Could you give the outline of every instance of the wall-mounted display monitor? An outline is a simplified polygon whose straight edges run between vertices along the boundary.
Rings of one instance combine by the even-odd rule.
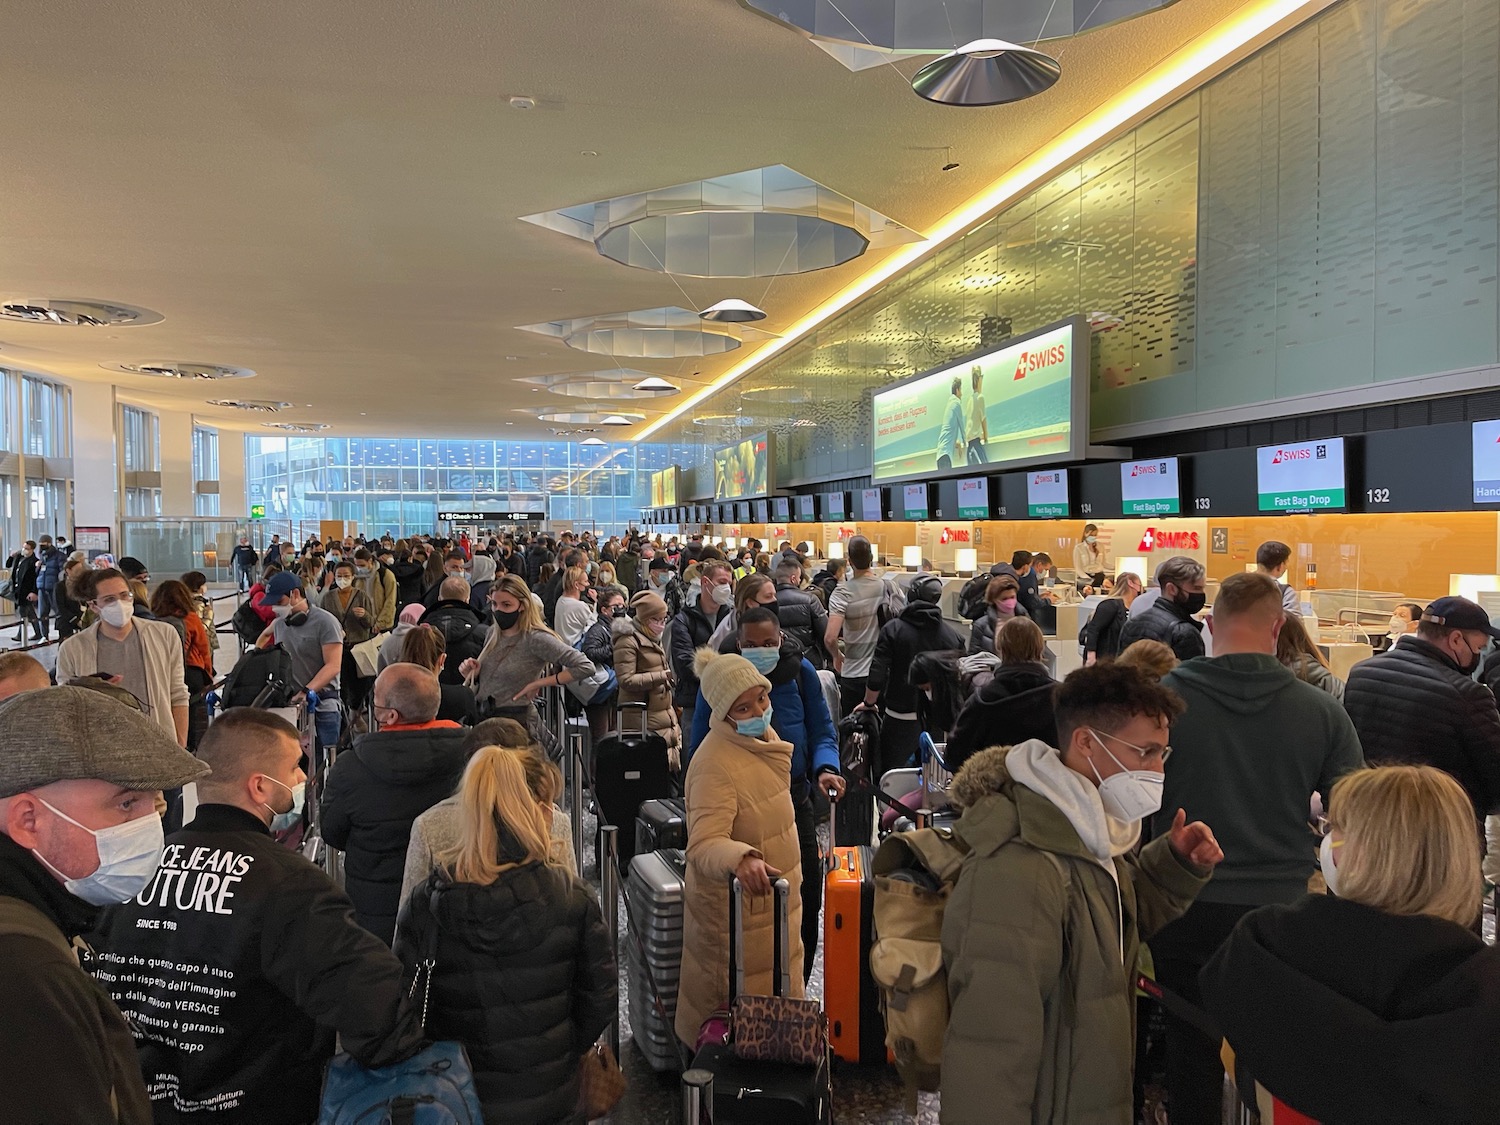
[[[1071,318],[886,389],[873,395],[872,478],[881,481],[959,474],[979,467],[998,468],[1045,464],[1081,458],[1088,441],[1087,415],[1090,331],[1083,318]]]
[[[877,522],[883,520],[882,488],[870,488],[860,491],[860,506],[858,516],[859,520],[867,522]]]
[[[651,503],[653,507],[674,507],[678,502],[680,467],[673,466],[650,475]]]
[[[1301,512],[1343,510],[1346,506],[1346,470],[1343,438],[1327,438],[1310,441],[1261,447],[1256,450],[1258,509],[1263,512]]]
[[[735,522],[746,523],[751,520],[751,506],[748,502],[743,501],[732,504],[733,516]]]
[[[1125,516],[1174,515],[1181,513],[1181,501],[1178,458],[1166,457],[1154,460],[1126,462],[1119,464],[1123,512]]]
[[[778,522],[791,520],[791,500],[787,497],[774,497],[771,501],[771,510],[772,518]]]
[[[731,500],[766,495],[770,490],[773,476],[771,435],[762,433],[713,451],[715,494],[718,499]]]
[[[1068,471],[1064,469],[1035,471],[1027,473],[1027,515],[1033,518],[1066,518],[1069,514]]]
[[[902,519],[910,521],[926,520],[933,518],[932,513],[934,509],[933,492],[932,486],[926,483],[906,484],[900,488],[901,505],[900,510]]]
[[[979,477],[960,479],[957,484],[957,518],[961,520],[978,519],[989,519],[991,514],[990,487],[990,478]]]
[[[1472,470],[1473,502],[1478,505],[1500,505],[1500,421],[1491,420],[1472,423]]]
[[[838,522],[846,520],[849,515],[848,493],[843,491],[823,494],[823,517],[826,522]]]
[[[751,502],[752,518],[754,522],[763,524],[769,522],[770,516],[768,500],[758,499]]]
[[[805,523],[816,521],[816,498],[811,495],[800,495],[795,498],[796,504],[796,521]]]

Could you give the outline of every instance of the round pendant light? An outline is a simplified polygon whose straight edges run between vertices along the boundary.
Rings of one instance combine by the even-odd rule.
[[[580,444],[583,446],[604,446],[609,443],[598,437],[589,437],[582,440]]]
[[[632,390],[641,394],[657,396],[668,396],[680,393],[680,388],[659,376],[650,376],[633,385]]]
[[[912,79],[912,87],[920,97],[940,104],[969,107],[999,105],[1019,101],[1044,92],[1057,82],[1061,74],[1060,64],[1050,56],[1030,48],[996,39],[980,39],[972,42],[925,65]]]
[[[700,319],[713,322],[738,323],[747,323],[765,319],[767,314],[762,310],[746,301],[730,298],[718,302],[699,313]]]

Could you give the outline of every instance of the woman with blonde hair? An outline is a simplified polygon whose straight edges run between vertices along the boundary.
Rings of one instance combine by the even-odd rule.
[[[583,635],[596,619],[595,606],[585,596],[589,586],[589,578],[586,568],[579,566],[567,568],[564,572],[562,588],[554,613],[554,621],[557,633],[567,644],[576,646]]]
[[[1500,1018],[1500,951],[1485,945],[1474,929],[1481,907],[1480,854],[1473,806],[1461,786],[1448,774],[1428,766],[1385,766],[1346,774],[1332,788],[1320,855],[1330,894],[1309,896],[1295,904],[1262,907],[1245,916],[1201,974],[1204,1003],[1247,1074],[1270,1096],[1317,1121],[1438,1125],[1500,1121],[1500,1087],[1485,1078],[1493,1065]]]
[[[1096,607],[1084,633],[1085,665],[1093,665],[1097,660],[1116,658],[1121,652],[1120,638],[1128,619],[1130,607],[1143,590],[1141,577],[1133,572],[1121,571],[1110,584],[1110,590]]]
[[[1328,693],[1342,704],[1344,696],[1345,682],[1333,673],[1326,659],[1317,646],[1313,644],[1299,616],[1289,614],[1284,618],[1277,642],[1276,658],[1301,680]]]
[[[541,610],[525,583],[515,575],[507,574],[496,579],[489,598],[494,620],[479,656],[462,661],[458,671],[473,690],[482,716],[502,712],[525,721],[536,742],[545,747],[555,746],[556,736],[544,723],[532,703],[545,687],[562,685],[594,675],[595,668],[583,653],[571,647],[544,624]]]
[[[579,1060],[603,1032],[618,1009],[618,975],[598,901],[589,886],[549,860],[549,828],[545,812],[527,785],[525,752],[488,745],[476,752],[466,768],[457,798],[458,830],[454,843],[436,854],[437,869],[411,894],[398,924],[395,950],[407,968],[415,996],[427,1009],[426,1033],[433,1038],[459,1041],[468,1052],[486,1125],[545,1125],[577,1122]]]
[[[1122,663],[1135,667],[1158,681],[1180,663],[1170,646],[1160,641],[1149,639],[1141,639],[1127,646],[1117,659]]]
[[[603,597],[607,591],[613,590],[618,592],[624,600],[628,600],[631,595],[619,581],[613,563],[607,559],[599,562],[597,577],[595,583],[599,598]]]

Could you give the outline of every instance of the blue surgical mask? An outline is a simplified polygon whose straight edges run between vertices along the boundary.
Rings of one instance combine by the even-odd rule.
[[[290,788],[275,778],[266,778],[289,792],[292,798],[292,805],[286,812],[278,812],[269,805],[264,806],[274,815],[269,828],[273,832],[281,832],[289,830],[300,821],[305,806],[305,780]]]
[[[39,801],[55,815],[94,837],[100,865],[91,874],[78,878],[68,878],[34,848],[31,852],[61,881],[68,892],[92,905],[105,906],[123,903],[133,898],[149,884],[158,867],[163,848],[163,829],[160,817],[151,813],[105,829],[94,831],[39,797]]]
[[[780,659],[780,648],[759,647],[742,649],[741,653],[755,668],[760,674],[765,675],[775,668]]]
[[[755,738],[763,737],[770,729],[773,707],[768,703],[765,711],[762,715],[750,719],[736,720],[736,728],[739,735]]]

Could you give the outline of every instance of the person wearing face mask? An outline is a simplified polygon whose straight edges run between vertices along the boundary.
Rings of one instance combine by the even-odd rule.
[[[728,563],[719,557],[699,562],[698,592],[671,621],[669,651],[676,680],[674,703],[680,713],[691,711],[698,697],[698,679],[693,669],[694,655],[699,648],[711,644],[711,638],[729,613],[733,597],[732,572]]]
[[[36,542],[27,539],[19,552],[14,552],[6,563],[10,569],[11,597],[22,619],[16,638],[18,644],[23,641],[26,627],[29,623],[34,633],[33,640],[38,641],[45,639],[38,618],[38,609],[40,598],[38,586],[39,563],[36,554]]]
[[[963,648],[963,640],[944,619],[938,604],[943,588],[940,577],[930,574],[917,574],[907,589],[907,603],[898,616],[880,628],[866,686],[863,707],[884,707],[876,779],[887,771],[908,765],[916,754],[921,727],[916,711],[917,688],[910,681],[908,671],[919,652],[952,651],[957,658]]]
[[[757,606],[766,606],[779,613],[779,606],[774,582],[766,575],[752,573],[735,581],[733,592],[733,601],[730,614],[720,619],[709,641],[710,647],[719,650],[726,639],[732,637],[737,627],[739,614]]]
[[[0,1088],[5,1089],[5,1119],[23,1123],[107,1122],[113,1125],[150,1125],[152,1114],[129,1025],[112,999],[81,968],[74,940],[95,929],[102,909],[130,898],[150,884],[162,855],[162,825],[155,806],[161,792],[200,778],[208,769],[144,716],[98,692],[73,686],[26,692],[0,703],[0,862],[0,986],[6,999],[6,1018],[0,1022]]]
[[[1160,982],[1191,1003],[1198,1003],[1198,972],[1243,916],[1259,906],[1293,902],[1305,892],[1314,857],[1306,827],[1313,794],[1326,801],[1334,781],[1365,763],[1356,729],[1334,696],[1298,679],[1275,655],[1284,620],[1281,587],[1265,574],[1237,573],[1223,580],[1211,620],[1215,655],[1185,661],[1160,681],[1183,699],[1188,708],[1173,732],[1174,753],[1165,768],[1165,810],[1183,807],[1212,824],[1227,858],[1189,911],[1151,941]],[[1175,1115],[1188,1122],[1218,1119],[1223,1076],[1218,1044],[1184,1021],[1169,1016],[1167,1030],[1167,1087]],[[1172,827],[1169,810],[1153,818],[1158,836]]]
[[[436,580],[427,589],[423,597],[424,605],[430,609],[443,597],[441,590],[443,581],[454,578],[468,580],[467,560],[461,551],[450,551],[443,557],[441,572],[436,576]],[[431,562],[429,562],[429,574],[431,569]]]
[[[817,950],[823,879],[812,797],[814,785],[843,795],[846,785],[840,773],[838,739],[817,672],[796,640],[786,635],[777,614],[765,606],[749,608],[740,619],[735,633],[721,645],[719,652],[741,654],[771,685],[769,699],[774,715],[777,735],[793,746],[789,786],[795,811],[802,869],[801,901],[804,982],[809,978]],[[707,736],[711,725],[711,707],[702,692],[697,695],[688,742],[689,759]]]
[[[1384,647],[1386,651],[1398,644],[1415,638],[1417,628],[1425,608],[1420,604],[1412,602],[1403,602],[1395,607],[1388,622],[1387,634]]]
[[[275,616],[271,624],[257,640],[257,647],[282,646],[290,658],[294,682],[319,697],[314,719],[317,736],[321,747],[331,748],[337,745],[341,730],[340,693],[344,649],[342,627],[331,613],[309,602],[301,581],[296,575],[283,571],[267,583],[263,602],[271,607]]]
[[[444,684],[461,684],[464,678],[457,670],[464,660],[476,657],[481,651],[491,628],[484,623],[490,610],[487,604],[483,614],[475,610],[471,602],[471,589],[462,577],[445,578],[439,591],[439,600],[416,619],[419,623],[431,625],[444,635],[450,659],[441,672],[440,679]]]
[[[97,618],[89,627],[69,637],[59,648],[56,672],[58,682],[101,674],[131,693],[141,704],[142,712],[185,747],[189,723],[189,693],[185,679],[184,645],[175,628],[160,621],[139,619],[128,582],[119,571],[111,568],[87,573],[80,580],[81,593]]]
[[[298,733],[284,718],[264,710],[241,706],[226,711],[208,728],[198,753],[213,772],[198,783],[199,804],[193,821],[166,838],[159,869],[148,873],[125,903],[106,912],[95,933],[94,972],[134,1023],[138,1060],[159,1123],[211,1121],[225,1125],[303,1125],[316,1119],[324,1071],[338,1044],[364,1066],[386,1066],[408,1057],[424,1046],[418,1011],[406,1000],[400,963],[383,943],[355,923],[350,898],[320,869],[270,835],[302,819],[305,787]],[[104,1115],[79,1115],[70,1121],[113,1121]]]
[[[647,589],[661,597],[667,605],[669,618],[674,617],[681,611],[686,598],[686,589],[682,581],[677,577],[672,564],[664,555],[658,554],[649,563]]]
[[[1054,745],[1058,738],[1052,698],[1057,684],[1044,661],[1046,643],[1039,627],[1028,618],[1013,618],[999,627],[995,651],[1000,663],[963,706],[948,736],[944,756],[950,770],[956,772],[969,757],[991,745],[1013,745],[1034,738]]]
[[[373,634],[385,633],[393,628],[398,607],[397,581],[388,566],[374,557],[369,549],[360,546],[353,554],[354,584],[364,592],[370,601],[373,613],[371,628]]]
[[[1353,666],[1345,686],[1344,703],[1355,726],[1368,761],[1389,764],[1431,765],[1452,775],[1469,795],[1478,819],[1500,811],[1500,717],[1493,692],[1472,677],[1490,640],[1500,635],[1483,608],[1468,599],[1449,596],[1431,603],[1422,615],[1414,637],[1377,656]]]
[[[456,722],[437,718],[442,693],[435,672],[404,662],[391,665],[378,675],[374,687],[374,714],[380,729],[357,737],[353,750],[338,757],[323,780],[319,827],[326,844],[344,851],[345,888],[354,905],[357,922],[388,944],[394,937],[402,873],[413,819],[454,791],[463,769],[465,729]]]
[[[487,612],[489,593],[498,570],[495,558],[483,552],[475,555],[470,564],[470,605],[483,616]]]
[[[588,572],[582,567],[572,567],[564,573],[561,593],[554,610],[554,620],[557,633],[568,644],[577,645],[585,632],[597,619],[596,607],[589,597],[590,590]]]
[[[1068,1123],[1132,1121],[1135,991],[1133,982],[1140,944],[1188,908],[1224,856],[1209,826],[1175,808],[1168,831],[1140,849],[1141,819],[1162,807],[1162,772],[1173,721],[1184,713],[1181,699],[1132,668],[1112,662],[1074,671],[1056,691],[1057,749],[1039,739],[981,750],[958,772],[949,793],[961,814],[952,831],[967,852],[943,916],[942,948],[952,1006],[942,1056],[942,1109],[945,1125],[987,1125],[998,1120]]]
[[[788,784],[794,748],[775,731],[770,682],[745,657],[702,648],[696,656],[696,670],[709,711],[708,731],[693,757],[686,777],[684,795],[688,826],[687,870],[684,893],[684,935],[675,1025],[676,1036],[691,1049],[707,1016],[728,1005],[729,879],[737,876],[751,900],[744,912],[743,939],[739,959],[745,975],[742,995],[772,995],[773,948],[772,912],[761,899],[771,894],[775,880],[784,876],[792,887],[801,886],[800,849],[794,806]],[[790,896],[786,966],[802,963],[801,899]],[[788,995],[802,998],[803,980],[793,972]]]
[[[619,682],[619,704],[646,704],[648,728],[665,739],[672,771],[680,770],[681,729],[673,701],[673,675],[664,644],[668,610],[664,600],[656,594],[643,590],[628,603],[632,615],[615,619],[612,626],[614,666]]]
[[[1175,556],[1162,563],[1156,574],[1159,597],[1141,596],[1148,604],[1132,612],[1121,633],[1121,650],[1140,639],[1153,639],[1167,644],[1182,662],[1205,655],[1204,635],[1195,617],[1205,606],[1204,584],[1206,575],[1205,565],[1187,556]]]
[[[462,660],[457,671],[473,689],[483,717],[499,714],[525,721],[535,743],[547,748],[556,747],[558,735],[546,725],[533,704],[543,689],[589,678],[596,669],[580,651],[569,646],[543,622],[541,608],[523,581],[510,574],[498,578],[491,591],[490,603],[494,619],[478,656]]]
[[[1024,618],[1029,617],[1028,611],[1019,602],[1019,579],[1011,573],[1000,573],[991,578],[985,589],[986,612],[971,627],[965,653],[970,656],[983,652],[993,652],[995,639],[998,629],[1006,622],[1018,617]]]
[[[1085,525],[1081,539],[1074,547],[1073,556],[1074,568],[1080,583],[1087,582],[1097,587],[1101,585],[1105,574],[1110,568],[1110,562],[1100,546],[1097,525],[1090,523]]]
[[[597,669],[614,667],[614,645],[613,626],[616,620],[627,617],[627,606],[623,592],[614,586],[598,592],[598,614],[596,620],[590,625],[576,645]],[[586,706],[586,711],[591,730],[595,739],[604,737],[612,729],[616,711],[616,695],[612,695],[604,701]]]
[[[1478,916],[1479,857],[1468,797],[1450,776],[1430,767],[1394,766],[1358,771],[1337,782],[1323,823],[1322,868],[1331,893],[1305,896],[1293,904],[1262,907],[1244,918],[1199,975],[1206,1009],[1257,1086],[1311,1121],[1459,1124],[1500,1121],[1500,1092],[1487,1077],[1493,1064],[1496,1026],[1500,1026],[1500,957],[1474,932]]]

